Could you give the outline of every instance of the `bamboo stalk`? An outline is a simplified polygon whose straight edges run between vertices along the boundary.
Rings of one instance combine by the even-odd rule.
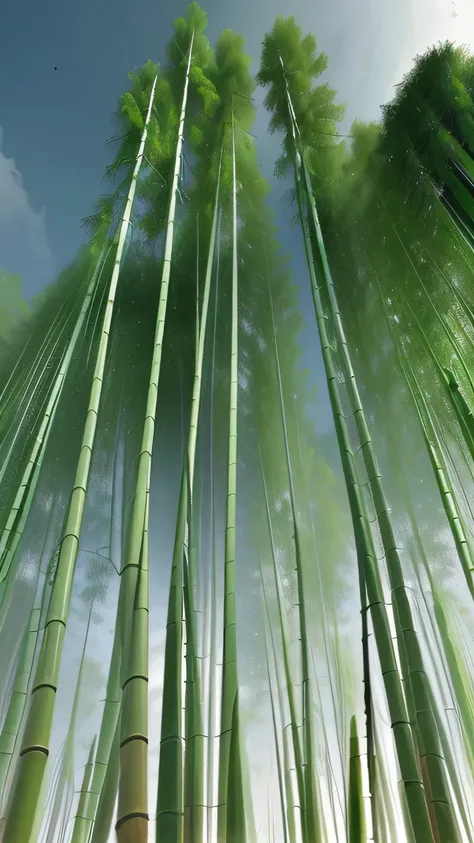
[[[95,735],[90,747],[87,763],[85,764],[78,804],[74,821],[73,834],[72,832],[71,843],[79,843],[79,841],[87,840],[88,819],[86,815],[86,811],[89,792],[89,788],[93,771],[94,758],[96,742],[96,737]]]
[[[219,279],[220,271],[220,214],[219,216],[217,243],[217,258],[214,306],[214,317],[211,370],[209,442],[210,446],[210,477],[209,488],[210,510],[210,580],[209,587],[210,593],[209,644],[208,695],[209,699],[207,725],[207,775],[206,788],[207,810],[207,843],[212,843],[213,837],[214,778],[216,692],[216,647],[217,641],[216,618],[217,613],[216,602],[216,537],[214,483],[214,415],[215,389],[215,366],[218,314]]]
[[[24,712],[39,629],[41,609],[34,606],[31,612],[28,628],[25,635],[15,676],[12,692],[0,737],[0,793],[3,797],[13,754]]]
[[[278,780],[283,836],[283,843],[295,843],[294,808],[291,789],[283,764],[279,742],[280,738],[280,732],[278,728],[277,708],[272,690],[269,655],[268,650],[268,635],[270,634],[272,641],[274,657],[274,669],[278,679],[278,667],[276,661],[275,648],[266,592],[264,582],[261,560],[259,554],[259,568],[262,593],[266,619],[265,627],[265,651],[267,678],[269,688],[275,751],[276,755]],[[284,740],[285,734],[284,727],[282,731]],[[282,714],[280,709],[280,723]]]
[[[349,834],[348,839],[349,843],[365,843],[366,839],[366,833],[365,812],[363,795],[362,776],[362,770],[356,717],[351,717],[350,738],[349,784],[348,795],[348,818]]]
[[[189,566],[187,553],[183,551],[184,579],[184,599],[186,626],[186,687],[185,710],[185,740],[184,811],[184,839],[195,843],[201,843],[203,831],[204,809],[203,801],[204,793],[203,771],[204,753],[204,741],[201,706],[201,685],[197,653],[197,641],[193,592],[194,570]],[[204,352],[206,338],[212,273],[215,250],[218,215],[218,208],[223,148],[222,144],[221,150],[212,226],[206,270],[201,317],[199,321],[198,341],[188,437],[186,469],[188,482],[187,536],[191,534],[193,519],[193,488],[202,381]],[[179,537],[180,543],[184,543],[185,536]],[[184,481],[180,488],[184,489]]]
[[[280,578],[277,566],[276,553],[271,515],[268,498],[267,486],[262,461],[261,466],[262,481],[270,542],[273,571],[275,583],[280,629],[282,639],[283,659],[284,670],[290,717],[293,750],[296,773],[298,797],[300,812],[300,829],[302,840],[307,843],[305,815],[305,804],[306,794],[304,776],[304,768],[302,752],[298,729],[294,692],[288,653],[288,641],[284,609],[281,592]]]
[[[148,530],[149,492],[147,492],[142,544],[128,652],[128,663],[122,686],[122,709],[120,719],[120,775],[116,830],[118,843],[146,843],[148,839],[148,626],[149,609],[148,582]]]
[[[226,523],[224,582],[224,602],[223,663],[221,699],[221,719],[219,749],[218,806],[217,832],[219,843],[231,843],[238,839],[243,841],[243,830],[240,826],[243,813],[242,777],[238,731],[238,687],[235,588],[235,546],[237,478],[237,415],[238,393],[238,266],[237,243],[237,187],[234,119],[232,115],[232,166],[233,170],[232,205],[232,305],[229,423],[228,479]]]
[[[94,833],[95,827],[95,822],[107,775],[108,767],[112,764],[113,742],[119,726],[119,718],[121,697],[120,672],[121,640],[120,642],[121,622],[120,604],[118,603],[113,645],[106,690],[105,700],[91,780],[88,795],[79,821],[74,823],[72,843],[88,843],[90,835]]]
[[[169,595],[166,639],[165,648],[165,666],[156,817],[156,843],[181,843],[183,831],[183,800],[181,727],[182,619],[182,591],[183,587],[182,546],[177,549],[175,540]],[[173,245],[176,201],[181,164],[189,78],[195,34],[193,29],[191,36],[178,132],[174,172],[165,244],[165,250],[153,358],[151,386],[153,378],[154,396],[149,392],[149,402],[153,401],[151,415],[154,424],[158,381],[157,377],[160,368],[164,327],[168,293]],[[179,545],[179,536],[184,534],[187,512],[187,475],[183,472],[175,533]]]
[[[74,789],[74,746],[75,734],[84,669],[86,649],[88,640],[93,608],[93,602],[90,607],[74,695],[72,708],[63,748],[63,752],[58,772],[58,782],[50,788],[50,792],[52,801],[50,818],[46,831],[46,843],[53,843],[57,840],[62,841],[65,829],[65,824],[68,820]]]
[[[296,562],[299,628],[302,674],[302,701],[303,723],[304,771],[305,804],[304,821],[306,828],[306,840],[318,843],[322,838],[322,812],[318,797],[318,791],[315,778],[313,705],[308,652],[304,577],[300,533],[298,521],[291,459],[284,402],[282,378],[278,345],[271,283],[268,283],[269,296],[279,399],[287,471],[288,477]]]
[[[59,552],[58,547],[51,557],[44,575],[41,568],[43,553],[39,562],[33,607],[30,613],[29,623],[24,635],[17,665],[11,694],[0,737],[0,794],[4,807],[7,805],[7,797],[9,793],[11,772],[18,755],[18,738],[20,734],[26,713],[26,703],[31,682],[33,665],[43,618],[49,604],[52,584],[54,580],[55,566]],[[49,528],[46,537],[45,546],[47,546],[50,531],[54,528],[55,518],[55,507],[51,512]]]
[[[31,831],[47,762],[60,663],[69,609],[75,565],[79,547],[79,536],[82,522],[104,376],[107,349],[122,256],[140,169],[144,154],[148,125],[151,115],[156,84],[155,78],[150,97],[148,111],[128,194],[100,337],[99,345],[77,470],[68,510],[66,525],[61,544],[57,570],[36,674],[31,693],[31,701],[21,750],[13,796],[5,830],[6,838],[12,843],[25,843]]]
[[[90,843],[103,843],[108,839],[113,820],[113,816],[116,803],[120,766],[119,764],[120,748],[120,737],[119,728],[120,724],[117,719],[115,731],[112,741],[112,746],[108,762],[105,768],[105,776],[98,801],[94,822],[90,839]]]

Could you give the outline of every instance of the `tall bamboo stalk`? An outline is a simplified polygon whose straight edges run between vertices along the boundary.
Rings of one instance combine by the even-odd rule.
[[[237,839],[243,839],[243,829],[239,827],[243,812],[242,776],[238,733],[238,686],[235,587],[235,551],[237,472],[237,415],[238,393],[238,266],[237,243],[237,194],[235,132],[234,118],[232,114],[232,212],[232,284],[229,425],[228,478],[225,545],[223,660],[221,700],[221,719],[219,749],[218,806],[217,832],[219,843],[229,843]],[[232,779],[233,789],[229,788]]]
[[[127,649],[128,663],[123,674],[122,693],[122,708],[120,718],[120,774],[116,830],[118,843],[147,843],[148,837],[148,639],[149,598],[148,593],[148,531],[149,491],[147,491],[142,543],[130,635],[130,641]]]
[[[212,843],[213,837],[214,791],[215,731],[216,699],[216,656],[217,636],[216,623],[217,617],[216,594],[216,533],[214,487],[214,414],[215,392],[215,366],[217,335],[219,291],[220,261],[220,214],[219,216],[217,242],[216,281],[215,286],[213,335],[211,369],[209,443],[210,450],[209,483],[209,498],[210,538],[209,563],[210,567],[209,598],[209,643],[208,680],[207,685],[208,697],[206,779],[207,823],[207,843]]]
[[[78,843],[79,840],[87,840],[85,827],[88,827],[88,818],[86,813],[87,809],[87,803],[89,795],[89,789],[93,771],[93,766],[96,742],[96,736],[94,736],[89,752],[88,759],[86,764],[84,770],[76,813],[74,820],[74,824],[73,833],[71,839],[71,843]]]
[[[306,839],[314,843],[321,841],[322,827],[322,812],[318,797],[318,789],[315,778],[313,700],[308,649],[308,640],[303,562],[292,467],[283,392],[283,386],[272,293],[270,279],[268,285],[278,391],[289,489],[290,501],[293,525],[296,562],[299,632],[302,675],[303,750],[304,764],[304,787],[305,791],[304,820],[306,831]]]
[[[362,770],[356,717],[354,715],[351,719],[350,736],[350,752],[349,775],[348,802],[348,823],[349,835],[348,839],[349,843],[365,843],[366,838],[365,810],[363,797]]]
[[[343,692],[341,684],[341,675],[337,676],[339,687],[335,687],[331,669],[327,630],[328,626],[327,615],[327,603],[330,603],[333,616],[335,611],[332,597],[324,594],[321,570],[321,561],[319,557],[313,511],[310,499],[298,430],[298,425],[295,412],[293,418],[300,468],[303,480],[303,493],[308,505],[313,543],[313,551],[315,559],[315,566],[318,580],[324,649],[327,666],[332,705],[336,728],[336,733],[344,790],[347,791],[345,753],[343,749],[345,742],[344,718],[340,718],[337,703],[343,701]],[[371,710],[370,672],[369,668],[367,618],[365,583],[361,583],[364,588],[360,588],[360,592],[362,619],[362,630],[364,689],[366,712],[368,754],[370,758],[371,715],[367,716],[367,709]],[[343,813],[347,810],[343,804]],[[326,731],[325,722],[322,729]]]
[[[204,783],[203,779],[204,743],[201,704],[201,681],[198,657],[194,599],[192,590],[195,572],[189,565],[187,553],[183,551],[184,579],[184,599],[186,626],[186,679],[185,724],[184,831],[185,842],[193,843],[201,843],[203,831],[204,807]],[[193,494],[196,447],[200,407],[204,353],[206,338],[212,273],[215,251],[219,204],[220,181],[223,151],[222,143],[219,166],[212,225],[207,262],[202,307],[199,323],[199,329],[188,439],[186,467],[188,482],[187,536],[191,535],[193,520]],[[181,489],[185,488],[182,482]]]
[[[156,819],[156,843],[181,843],[183,831],[183,811],[181,697],[182,651],[182,547],[179,556],[174,552],[169,594],[166,645],[165,650],[165,664]],[[153,432],[157,397],[158,378],[160,369],[165,318],[167,305],[175,222],[175,213],[179,179],[182,163],[182,151],[190,71],[195,34],[194,29],[191,36],[181,109],[165,244],[165,248],[150,386],[147,408],[147,419]],[[184,528],[187,512],[187,481],[183,474],[176,526],[176,537]],[[152,437],[147,450],[151,455]]]
[[[79,538],[83,515],[103,384],[107,350],[124,245],[131,214],[140,168],[143,160],[148,126],[152,112],[156,83],[156,77],[151,90],[148,110],[127,198],[101,331],[98,351],[81,447],[58,563],[36,674],[31,693],[31,703],[26,724],[15,784],[5,832],[10,843],[22,843],[30,837],[47,762],[61,656],[69,610],[74,572],[79,548]]]
[[[73,827],[72,843],[88,843],[89,837],[94,824],[109,765],[112,763],[113,742],[118,728],[121,697],[120,676],[120,657],[121,653],[120,644],[121,618],[120,605],[118,603],[113,646],[106,689],[106,695],[91,779],[86,799],[81,814],[77,816]]]
[[[49,788],[52,798],[51,814],[46,833],[46,843],[62,842],[65,825],[69,818],[69,813],[73,796],[74,786],[74,743],[76,731],[76,726],[82,685],[86,651],[88,640],[93,608],[93,603],[91,603],[86,629],[74,695],[72,708],[63,749],[57,784]]]
[[[272,717],[272,723],[277,766],[277,771],[283,835],[283,843],[295,843],[294,807],[290,782],[288,777],[285,763],[287,759],[284,751],[282,760],[280,745],[280,728],[285,741],[286,732],[281,723],[282,716],[281,699],[280,692],[278,695],[278,701],[280,705],[279,720],[277,716],[277,707],[272,689],[269,653],[268,637],[271,637],[274,660],[274,669],[277,680],[278,691],[280,691],[280,686],[273,633],[261,562],[259,554],[259,566],[261,587],[266,620],[265,625],[265,653],[266,667]]]
[[[280,577],[277,564],[276,549],[265,475],[261,459],[261,470],[266,514],[269,533],[273,571],[277,601],[278,614],[282,643],[284,672],[290,719],[291,736],[297,784],[298,800],[300,812],[300,830],[303,843],[309,843],[306,836],[305,807],[306,795],[304,773],[304,766],[302,749],[298,731],[298,727],[295,697],[290,665],[287,623],[281,588]]]
[[[5,788],[13,754],[25,708],[25,701],[27,696],[40,624],[41,607],[34,606],[31,612],[28,628],[25,635],[16,672],[11,696],[0,736],[0,794],[3,800]]]
[[[73,828],[71,843],[88,843],[95,828],[95,823],[105,783],[110,765],[114,763],[112,757],[115,738],[118,747],[118,731],[121,697],[120,674],[121,651],[122,607],[120,598],[117,603],[112,650],[109,666],[104,706],[97,741],[97,746],[93,761],[93,767],[81,813],[76,816]],[[114,568],[119,568],[115,561],[120,557],[121,539],[121,528],[123,520],[124,496],[123,483],[119,484],[117,480],[121,434],[122,412],[119,412],[117,421],[112,478],[112,496],[110,518],[109,545],[110,560]],[[118,533],[119,539],[116,548],[114,538]]]
[[[102,843],[107,840],[112,826],[114,813],[116,802],[119,777],[120,735],[119,730],[120,722],[117,720],[115,731],[112,741],[112,746],[108,762],[105,771],[105,776],[99,797],[90,839],[90,843]]]

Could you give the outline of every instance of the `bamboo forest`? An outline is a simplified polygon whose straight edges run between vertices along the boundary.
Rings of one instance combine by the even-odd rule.
[[[50,186],[58,242],[65,242],[69,195],[83,190],[74,250],[49,276],[28,286],[19,263],[6,258],[14,234],[1,235],[4,210],[15,211],[0,177],[0,507],[0,841],[17,843],[474,843],[474,33],[424,39],[424,47],[396,63],[382,103],[374,95],[373,120],[357,105],[373,95],[356,62],[337,63],[353,36],[346,22],[333,56],[317,30],[331,4],[313,3],[302,21],[291,3],[275,3],[237,27],[238,9],[211,1],[210,8],[174,3],[161,24],[158,10],[145,41],[111,9],[103,36],[112,46],[102,61],[88,20],[93,73],[82,55],[76,84],[69,75],[66,52],[27,72],[36,93],[50,80],[36,106],[15,104],[23,136],[17,158],[43,143],[49,173],[67,156],[68,180]],[[20,192],[49,180],[25,166],[25,181],[16,170],[11,182]],[[66,133],[58,137],[41,121],[41,109],[55,109]],[[80,164],[86,144],[105,166],[97,176]],[[344,73],[360,90],[356,106],[340,92]],[[372,29],[372,75],[377,76],[383,52]],[[16,69],[11,76],[18,92],[31,85]],[[79,138],[68,124],[74,110],[84,129]]]

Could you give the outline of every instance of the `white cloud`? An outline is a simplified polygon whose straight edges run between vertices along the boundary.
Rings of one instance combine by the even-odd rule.
[[[11,272],[20,274],[24,282],[23,288],[25,296],[29,298],[40,290],[52,277],[54,269],[54,258],[47,238],[44,207],[38,211],[33,208],[23,182],[22,176],[17,167],[14,159],[6,157],[1,150],[3,138],[3,133],[0,126],[0,265]]]

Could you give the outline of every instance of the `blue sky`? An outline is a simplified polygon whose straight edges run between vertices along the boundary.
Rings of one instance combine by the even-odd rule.
[[[127,87],[127,71],[150,58],[160,59],[171,32],[173,18],[181,13],[186,3],[158,0],[85,0],[74,4],[58,0],[8,0],[1,19],[0,42],[3,70],[0,79],[0,266],[22,275],[27,299],[40,290],[73,255],[85,236],[79,220],[90,212],[94,200],[108,188],[101,180],[111,151],[105,144],[113,132],[111,117],[121,92]],[[328,51],[330,62],[328,78],[347,105],[346,129],[355,117],[372,120],[378,116],[380,104],[390,98],[394,84],[409,67],[413,56],[434,41],[447,37],[462,40],[474,32],[474,17],[471,0],[342,0],[329,3],[313,0],[208,0],[209,36],[212,42],[226,25],[242,32],[256,68],[262,38],[277,13],[294,14],[305,29],[316,31],[320,48]],[[276,142],[265,137],[265,115],[259,114],[256,129],[264,174],[271,179]],[[276,187],[274,201],[279,202],[281,186]]]

